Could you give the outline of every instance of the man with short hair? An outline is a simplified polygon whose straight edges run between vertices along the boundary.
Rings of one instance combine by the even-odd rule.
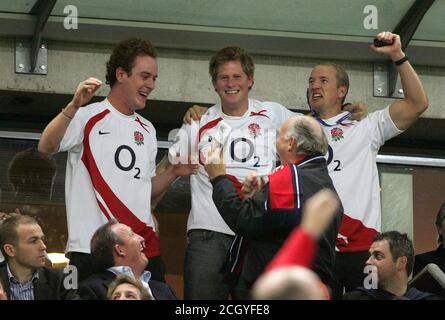
[[[110,284],[120,274],[127,274],[141,281],[152,296],[157,300],[173,300],[177,299],[175,294],[172,288],[166,284],[152,279],[150,272],[145,270],[148,263],[148,259],[144,253],[145,245],[144,239],[133,231],[130,227],[115,220],[111,219],[105,224],[97,229],[91,240],[91,254],[95,269],[100,273],[92,275],[80,283],[79,288],[79,293],[82,299],[93,300],[107,300],[107,291]]]
[[[387,45],[380,47],[371,46],[375,52],[385,55],[393,61],[400,76],[405,99],[397,100],[384,109],[371,113],[361,121],[351,121],[348,114],[342,107],[349,89],[349,79],[347,73],[341,66],[331,63],[321,63],[314,67],[309,78],[308,101],[314,116],[322,126],[329,140],[328,169],[345,210],[336,245],[337,250],[334,278],[331,284],[335,298],[341,298],[344,290],[348,291],[363,284],[364,275],[363,271],[373,237],[381,231],[381,214],[380,191],[376,159],[379,148],[388,140],[409,128],[428,107],[428,99],[418,76],[402,50],[399,36],[389,32],[377,33],[377,38]]]
[[[108,300],[154,300],[154,299],[145,287],[141,281],[133,277],[126,274],[120,274],[110,285],[108,289],[107,296]]]
[[[4,285],[4,289],[9,300],[64,300],[77,298],[76,290],[65,287],[65,275],[62,270],[45,267],[46,257],[46,247],[44,241],[44,235],[40,226],[34,218],[24,215],[13,215],[5,220],[0,225],[0,248],[6,260],[0,264],[0,276]]]
[[[227,173],[234,185],[240,186],[245,177],[254,170],[263,175],[272,171],[276,165],[275,142],[277,128],[293,113],[283,106],[274,102],[264,102],[249,98],[249,92],[254,84],[254,64],[252,58],[244,49],[237,47],[226,47],[213,54],[209,64],[209,72],[213,86],[221,100],[205,112],[198,124],[184,125],[178,136],[179,141],[169,152],[174,154],[187,149],[188,144],[192,144],[192,152],[196,151],[199,156],[199,167],[197,175],[191,177],[191,196],[192,205],[187,225],[187,243],[184,273],[184,299],[204,299],[219,300],[228,299],[232,286],[224,280],[225,274],[223,268],[235,235],[234,231],[222,219],[212,200],[212,186],[204,167],[205,158],[208,150],[217,140],[220,132],[225,128],[227,148],[224,157],[227,167]]]
[[[89,242],[95,230],[112,217],[129,226],[146,240],[145,254],[150,260],[149,266],[154,278],[164,281],[164,266],[160,256],[160,248],[159,241],[154,232],[155,225],[151,213],[150,201],[161,194],[177,176],[191,174],[195,167],[184,165],[171,166],[159,175],[155,175],[157,147],[156,131],[151,122],[135,112],[145,108],[149,94],[154,90],[158,74],[156,49],[147,41],[139,39],[130,39],[121,42],[115,47],[107,63],[106,79],[111,88],[106,99],[100,102],[86,105],[103,83],[97,78],[89,78],[79,84],[72,100],[46,127],[39,142],[38,151],[52,154],[63,151],[68,151],[66,178],[66,201],[68,225],[68,239],[67,250],[71,263],[78,267],[80,280],[89,274]]]
[[[335,191],[332,181],[328,174],[324,155],[327,151],[328,143],[320,125],[312,117],[304,116],[293,116],[287,120],[279,130],[276,146],[282,165],[267,177],[268,182],[263,186],[264,179],[254,175],[247,177],[243,184],[242,191],[245,198],[241,197],[226,174],[225,165],[218,148],[210,152],[205,167],[213,187],[213,200],[219,212],[226,223],[236,234],[244,237],[249,243],[239,281],[236,286],[236,299],[245,299],[249,297],[249,291],[255,281],[283,244],[285,240],[296,225],[300,224],[302,216],[302,209],[306,200],[319,191],[326,188]],[[342,208],[338,208],[333,221],[326,230],[318,243],[319,247],[313,265],[314,270],[325,284],[331,279],[334,264],[335,248],[335,241],[342,215]]]
[[[414,250],[412,242],[408,237],[407,234],[403,234],[397,231],[390,231],[376,235],[369,251],[370,256],[366,263],[366,265],[376,267],[372,272],[377,272],[377,278],[371,276],[371,279],[377,279],[377,284],[369,283],[373,288],[369,288],[360,287],[345,294],[342,299],[349,300],[395,300],[399,299],[418,300],[434,300],[439,298],[433,294],[420,291],[415,288],[408,288],[408,279],[412,272],[414,264]]]

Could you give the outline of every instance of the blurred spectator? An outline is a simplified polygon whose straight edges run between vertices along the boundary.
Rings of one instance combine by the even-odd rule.
[[[418,255],[416,255],[414,267],[413,276],[415,276],[425,267],[430,263],[435,263],[445,274],[445,243],[444,239],[445,231],[445,203],[443,203],[438,212],[435,223],[437,229],[438,235],[438,246],[436,250],[428,252]],[[417,289],[433,293],[442,297],[445,298],[445,289],[440,286],[437,282],[433,281],[426,283],[425,282],[414,284]]]
[[[56,163],[52,156],[39,153],[36,148],[29,148],[17,153],[9,163],[7,175],[8,179],[12,186],[16,199],[21,200],[30,200],[35,201],[36,198],[50,200],[52,197],[52,192],[54,180],[56,173]]]
[[[266,266],[266,272],[258,279],[253,288],[253,298],[263,300],[325,300],[329,299],[329,293],[327,287],[322,283],[317,275],[310,269],[314,258],[317,247],[316,241],[321,237],[329,225],[332,221],[339,206],[339,202],[337,196],[331,191],[326,189],[319,192],[309,199],[306,203],[303,210],[303,219],[301,225],[294,230],[270,263]]]
[[[36,148],[28,148],[18,153],[13,157],[8,166],[7,176],[14,193],[14,202],[7,208],[11,210],[34,217],[42,228],[46,235],[46,243],[48,247],[48,251],[62,252],[65,248],[67,237],[67,231],[65,207],[55,206],[51,203],[54,180],[57,172],[55,159],[50,155],[41,154]]]

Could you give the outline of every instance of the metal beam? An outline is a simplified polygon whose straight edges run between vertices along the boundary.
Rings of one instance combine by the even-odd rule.
[[[427,11],[428,11],[435,1],[436,0],[416,0],[414,4],[410,8],[398,24],[392,33],[398,34],[401,38],[402,50],[405,51],[414,34]],[[391,96],[394,94],[396,87],[398,75],[397,70],[392,61],[388,61],[388,95]]]
[[[42,32],[55,5],[57,0],[38,0],[33,7],[29,13],[36,15],[37,18],[31,43],[30,54],[31,71],[35,70],[37,60],[40,47],[42,43]]]
[[[429,9],[434,4],[435,0],[416,0],[414,4],[410,8],[398,24],[394,30],[394,33],[399,34],[401,38],[402,45],[402,49],[405,50],[411,40],[424,16]]]

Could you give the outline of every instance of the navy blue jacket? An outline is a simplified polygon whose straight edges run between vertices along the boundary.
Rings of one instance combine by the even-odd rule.
[[[231,181],[225,176],[219,176],[212,180],[214,202],[224,220],[235,233],[248,239],[250,243],[246,253],[245,260],[240,277],[240,285],[250,288],[279,249],[295,226],[299,225],[302,217],[302,211],[305,201],[319,191],[325,188],[335,191],[331,178],[329,177],[325,158],[321,156],[308,157],[294,164],[287,164],[278,168],[274,173],[269,176],[269,182],[250,199],[242,199]],[[328,283],[332,275],[334,264],[336,239],[343,212],[342,206],[337,213],[334,220],[318,243],[318,248],[313,266],[313,270],[318,274],[324,283]],[[247,298],[245,295],[239,298]]]

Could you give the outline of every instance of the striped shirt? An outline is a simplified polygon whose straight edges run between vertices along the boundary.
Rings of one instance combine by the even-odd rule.
[[[27,282],[22,284],[15,278],[10,269],[7,263],[7,270],[10,287],[10,295],[9,300],[34,300],[34,282],[39,278],[38,273],[39,272],[35,271],[31,278],[31,280]]]

